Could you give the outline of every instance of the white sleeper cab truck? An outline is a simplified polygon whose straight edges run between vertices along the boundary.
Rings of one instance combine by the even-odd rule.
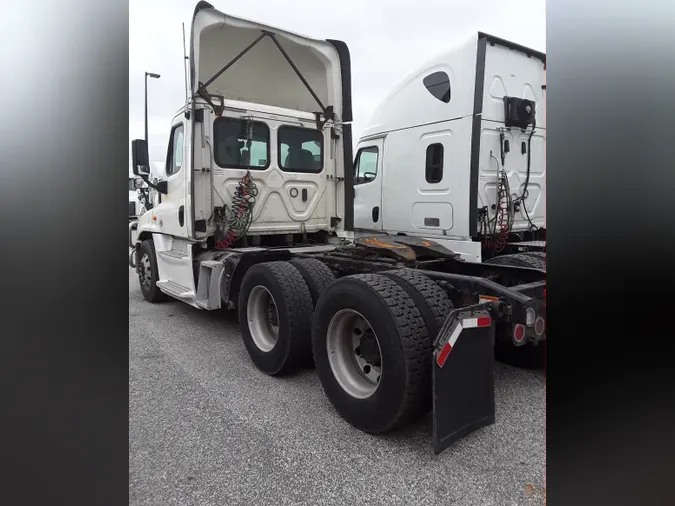
[[[545,54],[482,33],[465,43],[433,60],[404,79],[377,108],[358,145],[355,166],[354,226],[358,230],[430,238],[471,262],[485,261],[542,268],[545,245]],[[534,255],[495,255],[499,253],[526,250],[539,252]]]
[[[500,348],[528,357],[545,342],[545,273],[538,252],[516,253],[533,263],[488,263],[466,258],[461,243],[482,240],[469,221],[480,223],[476,209],[486,205],[488,226],[493,216],[490,166],[480,160],[476,176],[485,183],[474,197],[458,184],[473,179],[471,150],[483,151],[478,145],[467,149],[466,164],[449,161],[440,180],[455,172],[443,191],[418,187],[418,176],[413,170],[421,139],[433,139],[433,131],[417,132],[408,145],[400,144],[394,153],[410,161],[410,175],[389,166],[389,126],[378,136],[378,157],[366,158],[366,139],[361,144],[356,173],[352,162],[350,54],[346,43],[336,40],[317,40],[222,13],[204,1],[195,8],[189,40],[187,100],[172,119],[164,178],[160,181],[149,181],[148,145],[142,140],[132,141],[133,170],[161,195],[161,201],[130,226],[130,265],[136,269],[143,297],[151,303],[174,298],[201,310],[237,309],[243,341],[253,364],[264,373],[279,376],[313,363],[325,393],[339,414],[352,425],[368,433],[384,433],[433,412],[435,450],[439,452],[473,430],[495,422],[493,357]],[[485,43],[507,48],[493,57],[504,58],[502,73],[509,95],[502,98],[502,109],[517,105],[516,119],[540,106],[525,90],[509,88],[511,52],[521,57],[521,50],[479,33],[473,46],[492,61]],[[491,127],[472,117],[473,109],[467,112],[468,135],[456,124],[440,124],[441,139],[451,131],[447,152],[460,152],[460,142],[475,142],[471,131],[482,128],[487,146]],[[418,219],[436,218],[458,245],[455,252],[439,233],[413,233]],[[499,169],[520,170],[513,161],[524,124],[503,130],[512,145]],[[460,69],[447,70],[455,99],[465,87],[475,88],[475,73],[465,78]],[[379,208],[385,226],[356,226],[365,205]],[[392,206],[409,213],[410,223],[386,229]],[[508,208],[512,236],[522,229],[516,213]],[[382,186],[368,197],[364,177]],[[418,116],[405,121],[413,126],[440,120],[435,116],[429,122]],[[543,182],[532,172],[530,196]],[[512,207],[522,198],[514,181]],[[442,210],[452,208],[450,226]],[[421,105],[423,114],[431,114],[434,108]],[[491,149],[499,160],[499,144]],[[417,202],[432,204],[415,210]],[[539,220],[538,207],[531,219]],[[389,175],[400,180],[389,184]]]

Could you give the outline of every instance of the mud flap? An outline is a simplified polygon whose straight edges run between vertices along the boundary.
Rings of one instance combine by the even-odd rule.
[[[495,320],[503,310],[503,303],[486,303],[453,310],[448,316],[435,341],[433,368],[433,418],[434,450],[437,455],[463,437],[480,428],[493,424],[495,420],[494,364]]]

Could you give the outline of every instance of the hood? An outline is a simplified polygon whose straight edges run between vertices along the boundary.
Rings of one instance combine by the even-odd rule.
[[[197,94],[199,83],[206,83],[264,33],[273,35],[325,107],[332,106],[338,120],[351,121],[351,106],[349,78],[349,54],[346,46],[343,42],[331,40],[317,40],[259,23],[228,15],[216,10],[211,4],[202,1],[197,4],[192,23],[190,45],[190,82],[193,96]],[[256,103],[312,113],[322,111],[321,107],[289,63],[271,37],[265,36],[219,76],[205,87],[210,95],[220,95],[227,99]]]

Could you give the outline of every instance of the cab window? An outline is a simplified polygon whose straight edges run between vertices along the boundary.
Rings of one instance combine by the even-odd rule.
[[[323,133],[321,130],[289,126],[283,126],[278,129],[278,141],[279,167],[284,171],[290,172],[317,173],[321,172],[323,168]]]
[[[377,172],[379,151],[377,146],[368,146],[359,150],[354,168],[355,176],[355,184],[360,184],[367,183],[374,180],[377,176]]]
[[[214,125],[214,158],[217,165],[224,168],[235,168],[263,170],[269,166],[270,141],[270,131],[268,126],[263,122],[234,118],[222,117],[215,120]]]
[[[183,164],[184,129],[183,124],[179,124],[173,128],[170,136],[169,149],[166,164],[166,173],[168,177],[179,172]]]

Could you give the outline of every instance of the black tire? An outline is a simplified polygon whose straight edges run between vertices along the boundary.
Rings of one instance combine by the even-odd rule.
[[[544,267],[545,269],[546,263],[546,253],[541,251],[529,251],[522,253],[524,254],[534,258],[540,259],[543,261]]]
[[[240,327],[244,344],[253,363],[263,372],[270,375],[279,375],[291,372],[312,361],[311,344],[311,322],[313,305],[309,289],[298,269],[289,262],[278,261],[258,264],[251,267],[244,276],[239,294],[238,307]],[[262,286],[272,297],[276,306],[278,318],[278,335],[272,348],[266,352],[257,345],[252,335],[248,317],[249,313],[249,295],[257,286]]]
[[[146,239],[141,244],[139,253],[137,256],[137,269],[141,291],[145,299],[150,302],[154,303],[168,300],[170,298],[156,286],[158,279],[158,272],[155,248],[152,239]],[[147,262],[143,260],[147,255]]]
[[[320,297],[329,285],[333,283],[336,279],[332,270],[325,264],[317,259],[307,258],[295,258],[290,261],[300,272],[309,288],[312,298],[313,305],[316,305]]]
[[[516,254],[508,254],[495,257],[489,259],[484,263],[489,264],[500,265],[538,269],[545,271],[546,270],[546,266],[544,258],[540,256],[535,256],[530,253],[518,253]]]
[[[380,273],[390,278],[400,285],[413,300],[420,312],[425,322],[428,337],[422,341],[424,353],[423,382],[429,386],[422,392],[425,397],[423,411],[428,412],[432,408],[431,377],[433,349],[433,344],[448,314],[454,306],[442,288],[426,276],[411,269],[398,269]]]
[[[377,274],[360,274],[341,278],[328,287],[320,299],[315,310],[312,332],[312,345],[317,372],[326,395],[341,416],[354,426],[367,433],[383,433],[394,429],[423,415],[424,402],[431,386],[426,382],[430,349],[424,344],[429,342],[423,317],[412,299],[399,284],[385,276]],[[359,312],[367,320],[378,339],[383,365],[380,379],[376,389],[369,397],[359,398],[352,396],[341,386],[334,374],[329,360],[327,346],[327,333],[332,317],[344,308]]]

